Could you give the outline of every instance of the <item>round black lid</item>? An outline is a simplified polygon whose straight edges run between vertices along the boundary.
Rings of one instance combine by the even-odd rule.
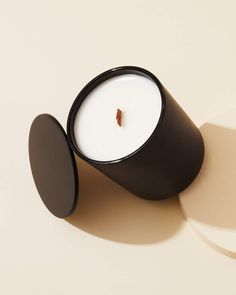
[[[31,126],[29,137],[29,155],[31,168],[35,184],[42,200],[50,212],[56,216],[62,218],[71,214],[77,205],[78,193],[78,175],[76,163],[74,155],[68,143],[67,136],[63,128],[57,120],[52,116],[48,114],[41,114],[35,118]]]

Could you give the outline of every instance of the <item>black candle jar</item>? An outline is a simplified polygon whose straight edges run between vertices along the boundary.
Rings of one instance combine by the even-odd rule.
[[[175,195],[185,189],[194,179],[197,175],[201,167],[204,156],[204,145],[202,137],[198,129],[159,81],[153,74],[142,68],[130,66],[125,66],[112,69],[101,74],[88,83],[78,95],[73,104],[69,113],[67,124],[67,135],[63,133],[64,140],[64,146],[68,146],[68,151],[63,150],[62,154],[66,153],[72,159],[68,167],[68,160],[66,165],[62,164],[61,168],[65,173],[72,175],[72,182],[73,189],[68,189],[71,196],[69,209],[64,212],[62,207],[65,205],[67,196],[65,190],[59,199],[62,202],[54,208],[53,202],[58,202],[57,194],[61,194],[61,188],[58,188],[55,181],[56,177],[54,172],[53,181],[41,174],[44,169],[51,170],[51,174],[56,168],[56,174],[59,173],[59,178],[61,181],[64,172],[58,173],[58,166],[53,167],[49,166],[47,162],[43,161],[44,155],[52,144],[51,142],[47,148],[44,148],[45,144],[43,132],[44,128],[32,128],[38,124],[32,124],[30,135],[29,147],[31,166],[35,182],[41,197],[46,205],[52,213],[59,217],[63,217],[69,215],[73,210],[77,201],[78,181],[76,181],[77,173],[73,154],[70,148],[81,158],[122,186],[136,195],[145,199],[154,200],[160,200]],[[132,74],[146,77],[155,83],[160,91],[162,103],[161,115],[154,131],[145,143],[132,153],[122,158],[110,161],[99,161],[91,159],[84,155],[79,149],[75,138],[74,125],[77,113],[83,102],[90,93],[103,82],[111,78],[126,74]],[[53,157],[54,153],[52,149],[46,159]],[[40,154],[40,162],[38,159],[38,154]],[[59,208],[60,213],[55,212]],[[40,151],[40,141],[42,146]],[[54,149],[59,147],[54,145]],[[40,169],[36,166],[41,165]],[[48,197],[51,201],[48,203]],[[41,125],[45,125],[44,121]],[[38,133],[40,137],[38,141]],[[51,187],[54,184],[55,188]]]
[[[98,76],[86,85],[77,97],[73,104],[68,117],[67,129],[68,139],[75,153],[83,159],[131,192],[145,199],[156,200],[162,199],[177,194],[183,190],[191,183],[198,173],[202,164],[204,152],[204,147],[202,137],[199,131],[189,118],[155,76],[151,73],[143,69],[136,67],[127,66],[110,70]],[[77,112],[87,95],[103,82],[110,78],[126,74],[133,74],[143,76],[154,81],[160,90],[162,101],[162,107],[160,119],[154,131],[150,137],[141,147],[131,154],[117,160],[111,161],[99,161],[93,160],[85,156],[79,149],[75,140],[74,125]]]

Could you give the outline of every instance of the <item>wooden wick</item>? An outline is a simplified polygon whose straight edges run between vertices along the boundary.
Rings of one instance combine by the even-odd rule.
[[[117,124],[121,127],[122,123],[122,112],[118,107],[116,115]]]

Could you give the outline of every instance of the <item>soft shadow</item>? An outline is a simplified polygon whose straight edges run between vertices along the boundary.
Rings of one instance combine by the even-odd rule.
[[[77,162],[79,173],[80,185],[79,200],[77,208],[73,214],[66,219],[69,223],[89,233],[109,240],[133,244],[138,244],[155,243],[167,239],[176,233],[180,227],[183,221],[183,217],[179,205],[177,196],[161,202],[143,200],[130,193],[82,160],[77,158]]]
[[[217,226],[229,229],[236,229],[236,130],[212,124],[206,123],[200,128],[205,142],[205,157],[203,166],[198,176],[186,193],[181,194],[181,204],[184,205],[183,209],[188,217],[210,225]]]

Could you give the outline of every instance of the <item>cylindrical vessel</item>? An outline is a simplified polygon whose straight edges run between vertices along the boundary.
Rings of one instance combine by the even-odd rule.
[[[204,145],[202,137],[198,129],[186,114],[160,82],[153,74],[142,68],[131,66],[124,66],[109,70],[101,74],[88,83],[78,95],[72,106],[68,117],[67,128],[68,139],[71,146],[77,155],[109,177],[117,183],[136,195],[145,199],[154,200],[160,200],[174,195],[185,189],[194,179],[197,175],[201,167],[204,156]],[[102,83],[110,78],[126,74],[132,74],[145,77],[156,83],[161,95],[162,105],[160,117],[154,130],[150,137],[136,150],[130,154],[119,159],[109,161],[99,161],[88,158],[79,148],[75,137],[74,124],[77,113],[81,105],[88,95]],[[148,97],[146,102],[148,105]],[[145,118],[140,119],[145,120]]]

